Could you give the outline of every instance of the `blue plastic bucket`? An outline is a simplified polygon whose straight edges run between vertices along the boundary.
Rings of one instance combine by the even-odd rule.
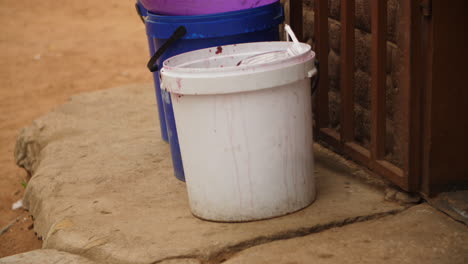
[[[148,12],[146,19],[147,36],[153,40],[154,49],[159,56],[154,56],[148,65],[155,73],[155,86],[161,122],[162,123],[161,113],[165,114],[166,127],[170,145],[173,164],[176,178],[183,181],[185,180],[177,133],[170,94],[166,91],[161,91],[159,80],[159,70],[162,66],[163,61],[173,56],[186,52],[203,48],[214,47],[213,52],[223,52],[217,46],[241,43],[279,40],[279,32],[278,25],[284,21],[284,14],[282,5],[278,2],[265,6],[239,11],[209,15],[187,16],[162,16]],[[158,102],[162,97],[162,105]]]
[[[158,115],[160,123],[161,136],[164,141],[168,142],[169,140],[166,127],[165,116],[162,99],[161,94],[160,92],[156,92],[156,99],[158,107]],[[148,11],[144,7],[140,1],[137,1],[136,5],[135,5],[137,12],[144,23],[148,14]],[[155,52],[154,42],[152,37],[148,34],[148,40],[150,56],[152,56]],[[155,87],[159,87],[159,77],[158,72],[154,72],[153,75],[153,79],[154,85]]]

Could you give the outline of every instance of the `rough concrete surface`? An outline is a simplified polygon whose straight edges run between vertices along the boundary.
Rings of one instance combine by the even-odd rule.
[[[460,190],[458,191],[446,192],[438,194],[437,196],[428,198],[428,202],[433,206],[449,215],[453,218],[468,225],[468,190]]]
[[[83,257],[72,254],[51,249],[45,249],[43,250],[36,250],[7,257],[0,259],[0,264],[58,264],[95,264],[97,263]]]
[[[18,164],[26,168],[32,175],[25,194],[25,204],[35,218],[35,230],[44,240],[44,248],[56,249],[80,255],[101,263],[172,263],[172,260],[196,263],[200,261],[213,263],[220,262],[233,253],[246,248],[275,240],[310,234],[328,228],[380,217],[404,210],[404,206],[384,200],[384,192],[362,183],[336,162],[321,158],[320,150],[315,152],[317,163],[315,169],[318,193],[316,202],[307,208],[293,214],[269,220],[246,223],[218,223],[203,221],[193,216],[190,212],[184,183],[177,180],[173,175],[168,146],[160,138],[153,88],[149,85],[134,85],[79,95],[23,130],[18,137],[15,154]]]
[[[440,212],[426,204],[422,204],[411,208],[395,216],[390,216],[383,218],[354,224],[339,228],[334,228],[321,233],[293,239],[278,241],[250,248],[240,253],[224,263],[228,264],[243,263],[317,263],[390,263],[405,264],[422,263],[461,264],[468,263],[468,230],[466,226],[447,217]]]

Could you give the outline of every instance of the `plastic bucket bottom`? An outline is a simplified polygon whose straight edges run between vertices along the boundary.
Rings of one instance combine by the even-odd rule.
[[[310,78],[317,72],[314,65],[314,55],[308,44],[300,44],[303,49],[300,54],[294,56],[288,55],[266,63],[257,60],[256,63],[243,65],[243,62],[254,56],[271,52],[284,51],[290,46],[291,42],[264,42],[222,46],[223,53],[215,54],[212,49],[204,49],[179,55],[166,60],[161,75],[163,88],[171,92],[174,112],[177,125],[182,156],[184,163],[190,206],[193,214],[203,219],[231,222],[256,220],[274,217],[297,211],[311,204],[315,198],[315,181],[313,175],[311,86]]]
[[[174,32],[180,27],[184,27],[186,31],[185,35],[170,45],[156,61],[156,65],[160,68],[164,60],[173,56],[186,52],[204,48],[239,43],[279,40],[279,33],[278,26],[284,19],[282,6],[278,3],[242,11],[224,13],[212,15],[190,16],[161,16],[148,12],[148,16],[146,20],[147,34],[153,43],[155,52],[161,48],[171,37]],[[162,104],[158,104],[160,116],[163,112],[165,123],[170,145],[173,164],[176,177],[180,180],[185,181],[183,165],[179,147],[178,134],[174,117],[171,98],[167,92],[161,90],[159,80],[159,72],[155,71],[155,87],[157,98],[161,98]],[[217,50],[214,47],[213,52],[222,53],[222,50]]]

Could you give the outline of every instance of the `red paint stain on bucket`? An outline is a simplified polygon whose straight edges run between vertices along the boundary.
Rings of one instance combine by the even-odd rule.
[[[173,93],[173,98],[172,96],[173,100],[173,102],[175,98],[175,102],[179,103],[181,97],[182,99],[183,95],[178,93]]]
[[[220,46],[218,46],[216,51],[215,54],[221,54],[223,50],[224,49]]]

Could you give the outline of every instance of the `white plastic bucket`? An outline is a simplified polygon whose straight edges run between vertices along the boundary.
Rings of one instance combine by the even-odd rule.
[[[257,220],[279,216],[299,210],[311,204],[315,198],[315,183],[313,175],[311,88],[309,79],[315,74],[314,59],[315,55],[308,44],[301,43],[302,54],[291,56],[273,56],[268,63],[262,63],[262,60],[248,59],[255,55],[285,50],[291,46],[291,42],[260,42],[209,48],[186,53],[171,58],[165,61],[161,73],[162,87],[171,93],[191,209],[194,215],[207,220],[230,222]],[[250,60],[250,64],[243,64]]]

